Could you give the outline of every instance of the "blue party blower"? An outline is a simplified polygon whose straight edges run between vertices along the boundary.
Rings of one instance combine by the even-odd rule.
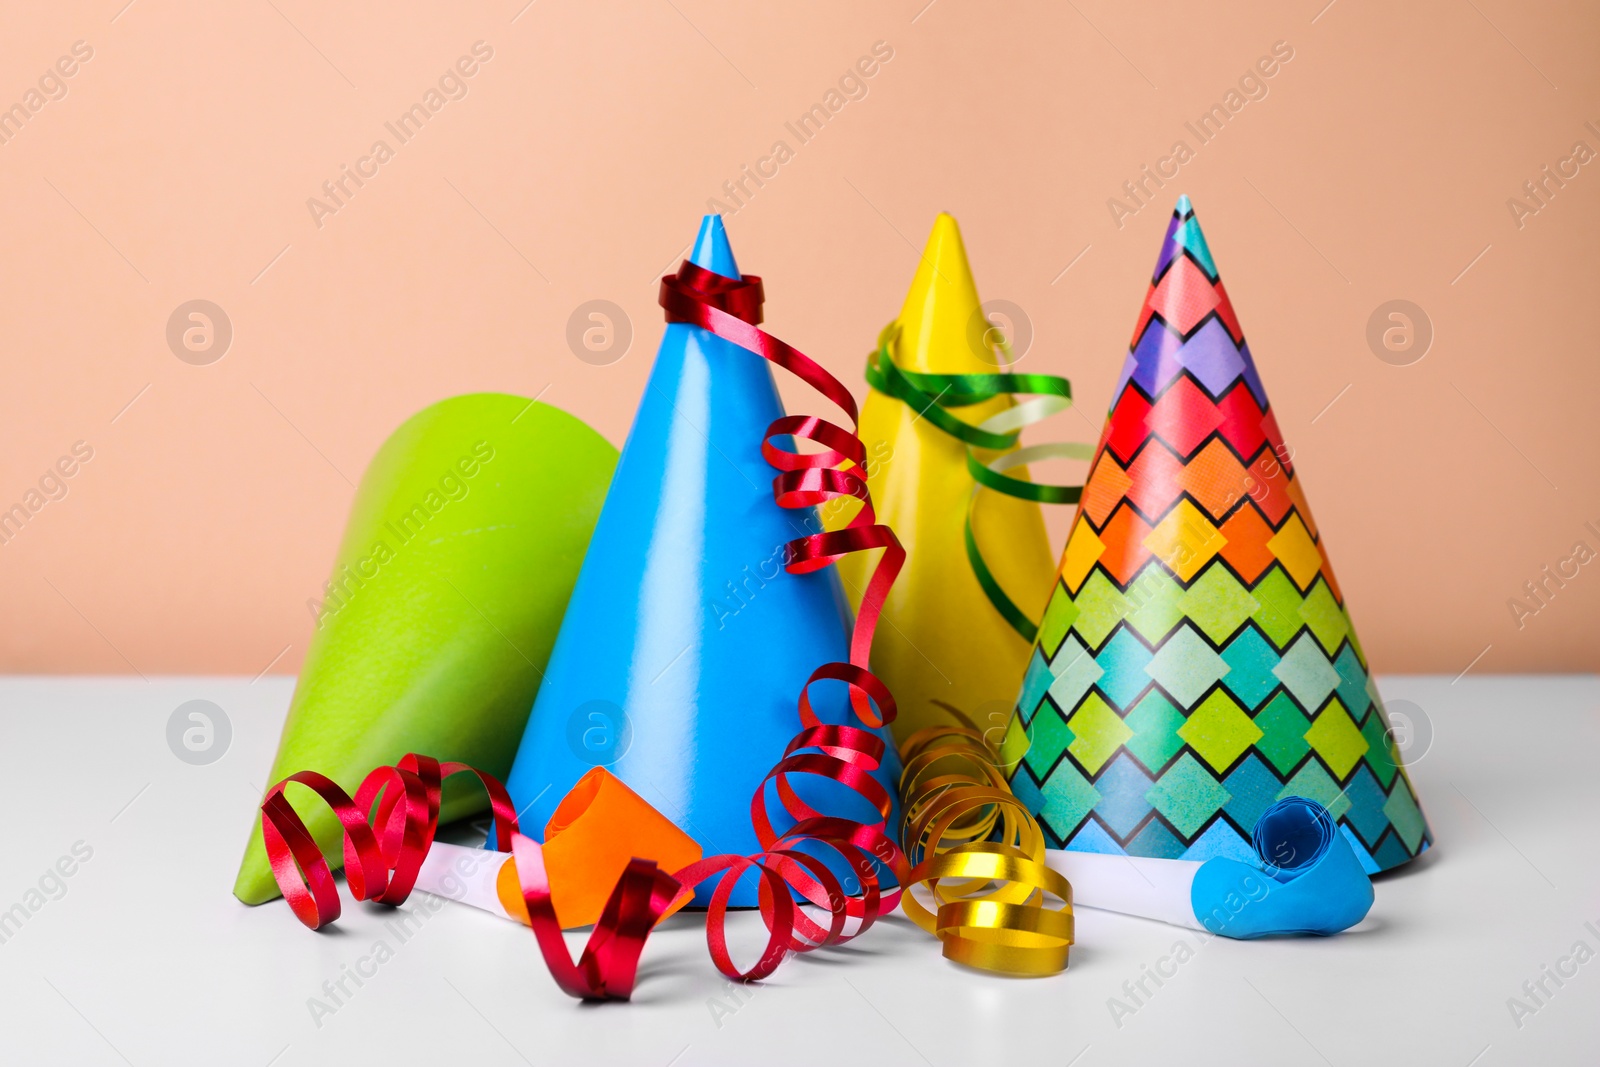
[[[617,466],[507,783],[525,833],[538,838],[555,807],[584,773],[602,764],[696,840],[708,855],[759,851],[751,821],[751,800],[801,726],[795,701],[813,669],[826,662],[847,660],[851,614],[833,567],[798,576],[784,571],[785,542],[823,530],[812,511],[779,508],[772,495],[774,472],[761,455],[766,427],[784,413],[767,361],[690,323],[667,324],[644,394]],[[790,779],[802,801],[831,814],[870,822],[879,816],[860,796],[828,780],[801,774]],[[701,267],[732,279],[740,276],[720,219],[704,218],[690,258]],[[819,718],[840,725],[851,721],[846,686],[831,682],[812,687]],[[885,763],[873,775],[894,796],[900,768],[886,730],[880,730],[886,745]],[[730,900],[737,907],[757,904],[757,880],[744,877]],[[710,882],[693,903],[708,903]]]
[[[1309,934],[1332,935],[1358,924],[1367,914],[1375,900],[1372,885],[1349,841],[1321,803],[1293,795],[1274,803],[1258,819],[1251,839],[1255,855],[1248,860],[1219,856],[1200,862],[1049,849],[1046,862],[1072,883],[1075,906],[1101,908],[1154,919],[1237,939]]]

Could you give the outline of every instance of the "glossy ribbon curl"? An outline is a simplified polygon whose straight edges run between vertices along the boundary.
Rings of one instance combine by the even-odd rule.
[[[1012,793],[998,762],[998,754],[978,729],[955,707],[942,705],[960,725],[928,727],[909,736],[900,749],[905,763],[901,784],[905,818],[902,842],[913,867],[902,908],[919,926],[941,938],[945,957],[980,969],[1022,976],[1048,976],[1067,968],[1074,929],[1070,883],[1045,864],[1045,838],[1035,818]]]
[[[975,578],[996,610],[1025,641],[1034,642],[1039,625],[1025,614],[1005,592],[985,562],[973,530],[973,510],[980,493],[986,489],[1017,498],[1047,504],[1077,504],[1083,486],[1041,484],[1007,475],[1007,469],[1052,459],[1093,459],[1093,445],[1071,442],[1053,442],[1018,448],[990,460],[979,456],[978,451],[1015,449],[1022,430],[1072,406],[1071,383],[1063,377],[1031,373],[935,374],[904,371],[892,357],[901,327],[893,322],[880,333],[877,350],[867,359],[866,380],[871,388],[902,401],[938,428],[968,445],[967,466],[975,484],[969,498],[964,527],[966,553]],[[974,405],[1000,396],[1030,396],[976,425],[963,420],[948,409]],[[1009,358],[1009,345],[1003,338],[996,346]]]
[[[366,776],[353,799],[338,785],[317,772],[301,771],[274,785],[260,807],[264,840],[274,876],[294,914],[312,930],[337,920],[341,911],[336,885],[322,851],[284,795],[289,783],[304,784],[331,808],[341,822],[347,883],[354,898],[398,906],[410,895],[419,869],[436,836],[443,780],[457,773],[475,774],[490,796],[497,850],[512,852],[534,936],[553,977],[565,992],[584,999],[627,999],[633,988],[639,954],[652,927],[673,902],[689,890],[649,860],[633,860],[618,881],[578,963],[570,959],[553,906],[540,846],[520,834],[510,796],[498,779],[460,763],[443,763],[424,755],[408,754],[397,765],[376,768]]]
[[[461,763],[443,763],[424,755],[408,754],[396,765],[376,768],[361,783],[354,799],[329,778],[313,771],[296,772],[273,786],[260,806],[264,842],[274,876],[295,916],[313,930],[335,921],[342,913],[335,882],[320,847],[284,795],[289,783],[306,785],[333,810],[342,827],[346,880],[353,898],[397,905],[407,898],[437,831],[442,781],[458,773],[474,774],[489,794],[498,850],[509,852],[518,822],[509,796],[500,781]]]

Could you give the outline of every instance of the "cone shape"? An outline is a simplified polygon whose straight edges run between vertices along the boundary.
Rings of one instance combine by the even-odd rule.
[[[1028,647],[992,605],[973,575],[964,544],[964,520],[974,482],[967,468],[968,447],[895,398],[871,390],[862,408],[861,436],[869,451],[869,484],[880,520],[890,525],[909,552],[907,562],[890,595],[875,642],[872,666],[896,696],[900,714],[893,727],[899,737],[950,718],[930,701],[942,700],[960,708],[998,739],[1010,716],[1017,685],[1027,663]],[[938,215],[898,321],[900,332],[894,355],[903,370],[928,373],[995,373],[995,355],[980,342],[987,328],[958,226],[950,214]],[[974,516],[974,533],[993,574],[1018,606],[1037,620],[1053,583],[1054,561],[1039,504],[987,492],[980,496]],[[840,572],[857,603],[875,559],[858,555],[840,561]],[[1007,398],[955,410],[959,417],[975,424],[1010,405]],[[828,525],[841,527],[852,513],[841,509]],[[979,450],[980,458],[991,459],[1000,453]],[[1010,472],[1025,479],[1025,467]]]
[[[445,400],[412,417],[378,450],[357,492],[320,618],[300,676],[268,785],[302,769],[323,772],[352,794],[368,771],[414,752],[463,762],[502,778],[507,773],[617,459],[615,449],[587,425],[556,408],[507,394],[475,394]],[[278,896],[256,818],[234,894],[252,905]],[[287,793],[335,868],[344,860],[337,823],[328,808],[300,786]],[[442,817],[448,820],[487,807],[482,788],[467,788],[460,777],[446,784]]]
[[[668,324],[508,783],[526,834],[544,826],[565,794],[592,766],[603,765],[699,842],[706,854],[755,852],[759,846],[751,825],[751,799],[800,726],[796,702],[802,686],[817,665],[848,658],[849,611],[832,568],[799,577],[783,571],[784,543],[818,527],[808,512],[780,509],[771,496],[774,473],[759,451],[768,424],[784,413],[766,361],[694,325]],[[691,257],[696,264],[728,277],[739,275],[718,216],[706,216]],[[830,813],[875,818],[870,806],[841,804],[853,795],[802,774],[797,790]],[[844,686],[829,682],[814,688],[819,716],[840,724],[849,718]],[[738,906],[756,903],[753,877],[732,898]],[[877,773],[893,793],[899,766],[892,762]]]
[[[1388,733],[1388,724],[1311,512],[1207,245],[1186,197],[1180,199],[1162,248],[1024,682],[1006,747],[1024,756],[1013,772],[1012,789],[1038,813],[1052,847],[1196,860],[1222,856],[1249,861],[1251,827],[1276,799],[1298,794],[1326,805],[1369,874],[1405,862],[1430,845],[1429,830]]]

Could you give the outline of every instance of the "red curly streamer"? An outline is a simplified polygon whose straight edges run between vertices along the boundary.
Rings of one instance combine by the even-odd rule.
[[[850,553],[878,548],[886,549],[870,579],[857,615],[849,661],[865,670],[877,621],[888,592],[905,561],[905,552],[889,526],[878,524],[867,487],[856,471],[838,472],[842,455],[860,470],[866,451],[857,433],[859,413],[853,396],[840,381],[805,354],[758,328],[763,289],[760,277],[745,275],[738,280],[728,279],[686,260],[676,274],[662,278],[659,299],[668,321],[693,323],[797,375],[850,417],[848,430],[815,416],[784,416],[769,425],[762,446],[763,456],[781,473],[774,481],[775,500],[783,507],[803,506],[786,500],[786,495],[802,482],[794,475],[826,468],[855,478],[854,492],[816,485],[814,502],[849,495],[863,504],[845,529],[804,537],[790,542],[790,573],[808,573]],[[775,440],[786,436],[821,444],[825,451],[810,454],[782,448]],[[859,715],[867,692],[851,682],[852,701]],[[891,697],[888,712],[883,721],[893,720]]]
[[[629,999],[635,982],[638,958],[653,927],[667,907],[683,891],[679,881],[659,869],[653,861],[633,858],[618,880],[577,964],[571,962],[553,906],[540,846],[519,833],[514,838],[514,859],[533,932],[551,975],[563,991],[579,999]]]
[[[407,897],[437,830],[441,782],[455,773],[474,772],[489,793],[499,851],[512,851],[535,939],[558,986],[571,996],[586,999],[628,999],[634,986],[638,957],[653,926],[670,905],[707,879],[718,879],[707,914],[707,945],[717,969],[733,980],[754,981],[771,975],[787,955],[851,940],[897,906],[910,869],[905,857],[886,830],[893,799],[871,773],[881,765],[885,744],[875,730],[893,721],[897,706],[888,688],[867,667],[878,616],[907,555],[890,528],[878,522],[861,468],[865,458],[855,401],[844,385],[806,355],[760,329],[763,286],[754,275],[731,280],[685,261],[677,274],[662,278],[660,300],[669,322],[692,323],[795,374],[849,415],[849,429],[815,416],[783,416],[768,426],[761,451],[774,470],[773,497],[782,508],[807,508],[844,496],[862,505],[845,528],[789,541],[785,569],[794,574],[812,573],[853,552],[883,549],[856,614],[848,661],[821,664],[797,695],[801,728],[753,796],[750,817],[763,851],[753,856],[712,855],[668,875],[650,861],[634,859],[622,874],[577,964],[572,961],[555,915],[540,847],[518,833],[515,812],[501,782],[468,767],[413,754],[367,775],[353,800],[330,779],[311,771],[297,773],[276,784],[261,805],[263,830],[274,874],[296,916],[313,930],[338,918],[338,892],[322,852],[282,793],[291,781],[308,786],[333,809],[343,828],[346,880],[355,899],[397,904]],[[732,961],[725,930],[728,901],[738,880],[753,870],[759,878],[759,910],[769,934],[758,961],[743,971]],[[870,823],[820,813],[799,799],[789,776],[804,774],[839,782],[876,809],[880,819]],[[810,687],[821,680],[845,683],[859,726],[823,723],[811,705]],[[848,892],[814,848],[830,849],[859,879],[860,890]],[[794,823],[781,834],[773,827],[766,783],[773,782],[781,807]],[[825,929],[794,904],[795,895],[830,913]],[[821,450],[804,453],[777,443],[785,438],[809,442]],[[878,883],[881,869],[894,873],[898,886],[886,894]]]
[[[553,977],[564,992],[583,999],[627,999],[633,989],[639,955],[649,933],[662,914],[685,891],[678,881],[648,860],[633,859],[618,881],[577,964],[568,954],[551,899],[540,846],[520,834],[510,797],[498,779],[460,763],[441,763],[430,757],[410,753],[396,765],[376,768],[366,776],[353,799],[339,786],[317,772],[298,772],[275,785],[261,805],[263,833],[274,875],[296,917],[314,930],[339,918],[340,905],[334,880],[322,852],[283,792],[292,781],[308,786],[332,809],[343,827],[347,880],[353,898],[397,905],[407,899],[437,831],[442,781],[458,772],[475,774],[489,794],[499,851],[512,851],[536,941]]]
[[[798,538],[787,545],[786,570],[797,575],[818,570],[855,551],[884,550],[867,586],[852,635],[849,662],[824,663],[811,674],[797,699],[802,728],[752,797],[752,823],[764,851],[754,857],[713,857],[676,874],[686,886],[718,876],[707,923],[708,943],[719,970],[735,980],[754,980],[770,975],[788,951],[807,951],[856,937],[899,901],[899,887],[885,895],[878,886],[878,870],[888,869],[903,883],[907,862],[885,831],[893,797],[869,774],[881,765],[885,743],[873,730],[893,721],[896,708],[891,692],[867,667],[877,620],[889,589],[905,560],[905,552],[890,528],[879,523],[861,470],[866,451],[856,432],[859,411],[847,388],[809,357],[759,328],[763,290],[759,277],[726,278],[685,260],[677,273],[661,279],[660,300],[668,321],[694,324],[795,374],[847,414],[849,428],[809,415],[782,416],[769,425],[761,445],[763,457],[779,472],[773,482],[774,499],[782,508],[807,508],[844,496],[860,501],[859,511],[844,529]],[[760,873],[759,907],[770,936],[766,950],[752,968],[740,972],[728,956],[724,926],[727,900],[736,882],[752,867]],[[802,773],[839,782],[870,804],[881,817],[871,824],[818,813],[798,798],[789,777]],[[849,686],[850,704],[861,726],[823,724],[812,707],[809,688],[818,681],[839,681]],[[860,894],[846,894],[833,870],[810,850],[824,845],[846,863],[861,882]],[[780,804],[794,824],[781,836],[774,827],[765,783],[774,781]],[[792,904],[795,895],[831,913],[826,930]],[[783,446],[785,437],[819,446],[813,453]],[[848,918],[858,920],[854,932],[844,933]]]
[[[292,781],[308,786],[333,810],[343,829],[346,880],[353,898],[391,904],[403,903],[413,887],[417,872],[436,835],[443,780],[461,772],[475,775],[487,790],[493,814],[498,849],[509,852],[518,823],[510,797],[499,780],[461,763],[442,763],[426,755],[408,754],[396,765],[376,768],[365,777],[353,799],[331,779],[312,771],[297,772],[274,785],[260,806],[264,842],[275,879],[296,917],[313,930],[335,921],[342,911],[334,881],[323,853],[283,793]],[[371,824],[367,816],[377,808]]]

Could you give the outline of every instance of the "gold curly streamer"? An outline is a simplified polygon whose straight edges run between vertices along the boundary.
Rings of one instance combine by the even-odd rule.
[[[913,867],[902,900],[903,911],[918,925],[941,939],[945,957],[975,968],[1014,975],[1044,976],[1067,968],[1074,930],[1070,882],[1044,864],[1046,842],[1036,819],[1008,788],[996,751],[971,721],[953,706],[942,705],[960,724],[935,726],[915,732],[901,744],[904,818],[902,846]]]

